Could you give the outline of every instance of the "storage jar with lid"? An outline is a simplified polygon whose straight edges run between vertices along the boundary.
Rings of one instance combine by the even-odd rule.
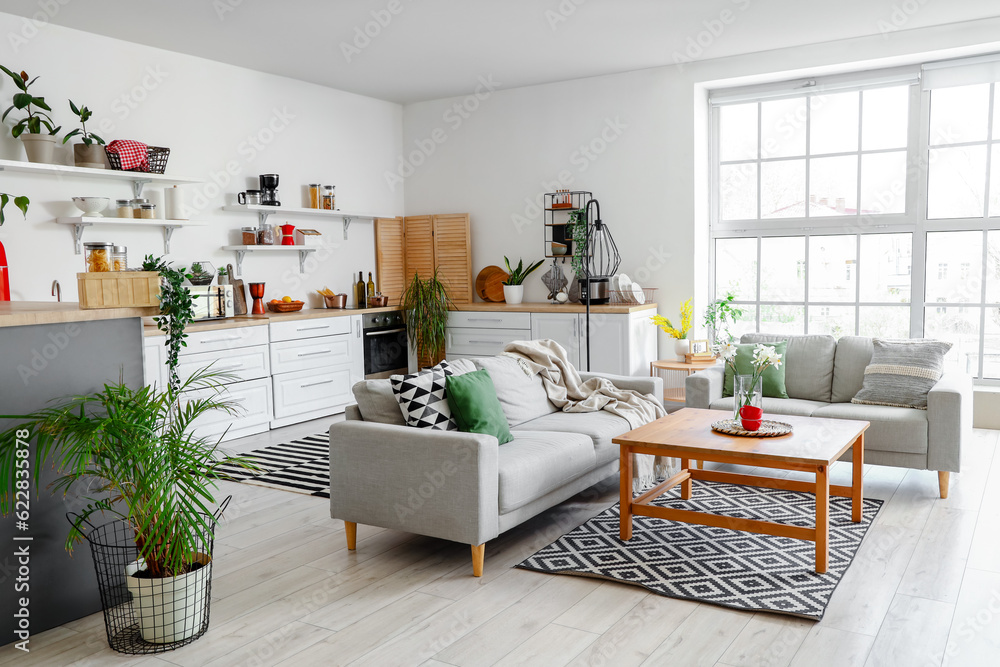
[[[125,199],[116,200],[116,213],[118,218],[134,218],[134,213],[131,200]]]
[[[274,229],[271,225],[264,223],[257,231],[257,245],[274,245],[275,239]]]
[[[113,248],[112,261],[113,271],[126,271],[128,267],[127,256],[127,246],[115,245]]]
[[[139,217],[143,219],[156,219],[156,208],[155,204],[146,203],[144,204],[140,204],[139,209],[140,214]]]
[[[109,272],[113,270],[113,256],[114,246],[112,243],[100,242],[88,242],[84,244],[84,254],[87,272]]]
[[[251,226],[241,227],[242,245],[257,245],[257,229]]]
[[[334,190],[335,186],[329,185],[323,186],[322,207],[325,210],[335,210],[335,199]]]
[[[145,198],[138,198],[131,200],[131,202],[133,209],[133,218],[142,218],[141,209],[142,204],[150,204],[150,200]]]
[[[308,184],[310,208],[317,209],[321,209],[321,184]]]

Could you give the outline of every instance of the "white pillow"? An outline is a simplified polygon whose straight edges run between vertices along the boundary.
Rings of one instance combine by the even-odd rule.
[[[389,378],[394,397],[398,403],[407,426],[440,430],[458,430],[458,426],[451,413],[445,393],[445,377],[459,375],[475,369],[471,364],[443,361],[435,366],[414,374],[394,375]]]

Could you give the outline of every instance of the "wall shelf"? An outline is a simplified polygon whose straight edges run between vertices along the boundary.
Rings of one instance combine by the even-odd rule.
[[[224,205],[223,210],[233,212],[256,212],[258,216],[258,226],[262,226],[266,223],[268,216],[273,214],[312,217],[340,220],[343,222],[344,240],[348,239],[348,229],[353,220],[361,219],[373,221],[377,218],[395,218],[395,216],[387,216],[338,210],[332,210],[278,206],[252,205],[236,205]]]
[[[180,177],[163,174],[79,167],[64,165],[24,162],[15,160],[0,160],[0,171],[6,171],[19,173],[100,178],[106,180],[114,180],[131,182],[134,198],[140,198],[143,186],[148,183],[156,183],[166,185],[177,185],[202,183],[203,179]]]
[[[205,226],[207,223],[201,221],[187,220],[147,219],[123,218],[98,216],[79,216],[75,217],[61,217],[56,219],[57,224],[72,225],[74,229],[75,249],[76,254],[81,254],[83,230],[87,227],[98,225],[108,225],[138,227],[157,227],[162,228],[164,236],[164,250],[165,254],[170,254],[170,242],[174,231],[178,228],[188,226]]]
[[[290,245],[230,245],[220,248],[225,251],[231,251],[235,253],[237,273],[242,277],[242,265],[246,252],[263,252],[268,253],[293,251],[298,253],[299,257],[299,269],[301,274],[305,272],[304,266],[305,260],[309,253],[315,252],[317,248],[308,246]]]

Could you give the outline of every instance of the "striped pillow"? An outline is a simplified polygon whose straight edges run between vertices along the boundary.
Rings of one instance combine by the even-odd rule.
[[[871,361],[865,369],[863,387],[851,402],[857,404],[881,405],[927,409],[927,392],[936,384],[943,374],[944,356],[953,347],[951,343],[933,340],[889,340],[873,338],[874,351]]]

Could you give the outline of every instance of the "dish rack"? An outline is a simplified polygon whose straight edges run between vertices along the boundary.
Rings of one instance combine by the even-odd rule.
[[[149,166],[147,170],[123,170],[122,168],[119,154],[105,149],[105,153],[112,169],[120,171],[140,171],[144,173],[164,174],[170,152],[169,148],[151,146],[147,146],[147,159]]]
[[[610,290],[610,305],[634,305],[637,303],[633,295],[630,291],[618,290]],[[655,293],[658,288],[652,287],[642,287],[644,299],[643,303],[650,303],[655,301]]]

